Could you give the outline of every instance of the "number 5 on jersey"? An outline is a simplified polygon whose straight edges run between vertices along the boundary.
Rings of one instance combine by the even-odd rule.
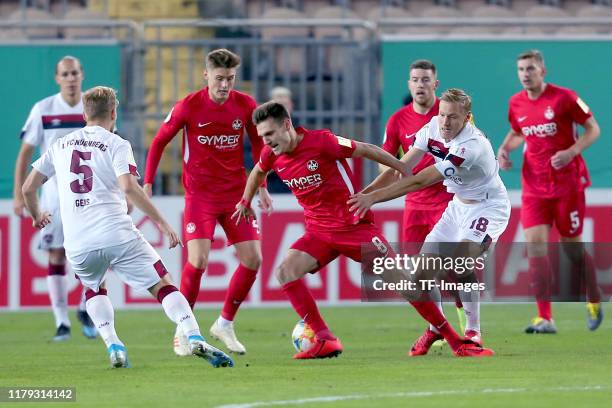
[[[83,174],[83,180],[81,184],[80,178],[73,181],[70,184],[71,191],[78,194],[82,194],[90,192],[93,186],[93,172],[91,168],[85,164],[81,164],[81,160],[90,160],[91,158],[92,152],[84,152],[73,149],[70,168],[71,172],[78,175]]]

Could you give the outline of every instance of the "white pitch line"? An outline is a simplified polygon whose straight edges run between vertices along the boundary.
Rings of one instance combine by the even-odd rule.
[[[286,405],[298,405],[312,403],[322,403],[351,400],[374,399],[372,398],[425,397],[465,394],[490,394],[497,393],[501,394],[508,393],[533,392],[563,392],[584,391],[603,390],[611,387],[598,385],[596,386],[570,387],[559,387],[539,389],[519,388],[489,388],[477,390],[449,390],[427,391],[401,392],[396,393],[374,394],[370,395],[366,394],[346,395],[309,398],[290,400],[263,401],[240,404],[230,404],[217,406],[216,408],[252,408],[273,406]]]

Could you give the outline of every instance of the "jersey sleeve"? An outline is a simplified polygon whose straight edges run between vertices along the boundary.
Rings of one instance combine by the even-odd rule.
[[[139,178],[140,176],[137,170],[137,166],[134,157],[131,145],[128,141],[124,140],[116,149],[113,154],[112,159],[112,163],[115,174],[118,177],[124,174],[131,174]]]
[[[247,109],[246,113],[247,119],[245,127],[245,130],[251,144],[251,152],[253,163],[258,163],[262,149],[264,145],[262,138],[258,134],[257,129],[253,121],[252,115],[257,105],[254,99],[248,97],[247,102]]]
[[[49,148],[43,155],[34,162],[32,163],[32,167],[42,174],[48,178],[50,178],[55,175],[55,170],[53,153],[53,149]]]
[[[321,143],[321,153],[326,156],[327,156],[333,159],[351,158],[356,148],[356,144],[354,140],[335,135],[331,132],[327,131],[323,135]]]
[[[152,184],[156,174],[163,151],[167,145],[185,125],[184,111],[185,109],[182,101],[180,101],[172,108],[163,122],[153,140],[148,153],[146,163],[144,184]]]
[[[521,127],[520,126],[513,111],[512,104],[512,98],[509,103],[508,116],[508,120],[513,131],[517,133],[522,135]]]
[[[449,178],[455,175],[459,168],[464,168],[468,170],[471,168],[478,154],[478,147],[473,143],[464,143],[453,148],[447,155],[445,159],[435,164],[435,168],[446,178]]]
[[[430,124],[427,124],[417,132],[414,140],[413,147],[425,152],[429,151],[428,150],[428,142],[429,136]]]
[[[568,106],[569,112],[573,121],[581,125],[583,125],[591,116],[592,118],[592,113],[588,105],[574,92],[568,92]]]
[[[20,136],[23,142],[35,146],[39,146],[43,141],[43,128],[42,117],[37,103],[32,108],[28,117],[22,129]]]
[[[395,156],[398,152],[400,147],[400,137],[398,133],[398,129],[395,122],[393,115],[387,123],[385,130],[383,142],[382,149]]]
[[[260,157],[258,163],[259,167],[265,172],[272,170],[275,161],[275,157],[273,152],[268,146],[264,146],[261,151]]]

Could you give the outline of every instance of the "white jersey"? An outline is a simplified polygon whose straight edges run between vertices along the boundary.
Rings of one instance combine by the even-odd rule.
[[[54,143],[32,166],[47,177],[56,176],[58,188],[61,216],[63,221],[64,245],[67,252],[74,254],[115,246],[138,238],[140,234],[127,213],[127,205],[124,195],[119,186],[118,177],[128,173],[138,175],[130,143],[117,135],[97,126],[88,126],[65,136]]]
[[[417,149],[431,153],[434,157],[436,162],[434,166],[445,178],[444,183],[449,193],[454,193],[459,198],[468,200],[501,199],[507,197],[507,191],[499,175],[499,167],[490,142],[479,129],[470,123],[466,124],[459,134],[449,142],[445,141],[439,131],[438,117],[436,116],[416,134],[414,145]]]
[[[39,148],[41,155],[58,139],[77,129],[84,127],[85,123],[83,116],[83,107],[81,99],[77,105],[73,106],[68,105],[59,92],[38,102],[33,106],[27,119],[22,129],[21,135],[22,141],[28,144]],[[41,203],[45,209],[54,213],[59,207],[56,182],[54,178],[48,181],[42,188]]]

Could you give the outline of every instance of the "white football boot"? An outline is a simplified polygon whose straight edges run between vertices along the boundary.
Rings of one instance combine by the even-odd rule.
[[[187,336],[183,333],[179,326],[177,326],[175,334],[173,341],[173,347],[174,353],[178,356],[188,356],[192,355],[192,352],[188,340]]]
[[[229,322],[231,323],[223,328],[219,323],[219,319],[217,319],[210,328],[209,332],[211,336],[215,339],[220,340],[227,348],[230,352],[242,355],[246,353],[246,349],[238,340],[235,334],[233,322]]]

